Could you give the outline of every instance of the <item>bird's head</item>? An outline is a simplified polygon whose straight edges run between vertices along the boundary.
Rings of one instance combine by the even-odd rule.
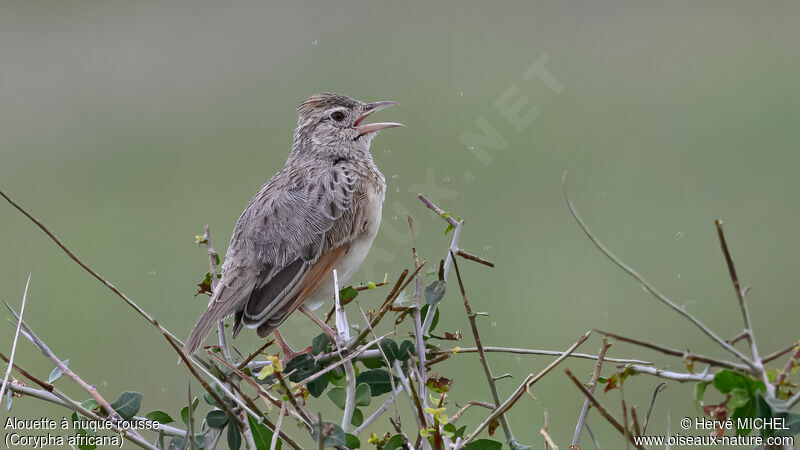
[[[295,143],[303,147],[323,151],[327,150],[337,152],[344,149],[361,150],[368,150],[371,141],[380,129],[403,126],[405,125],[394,122],[363,123],[368,116],[387,107],[398,104],[392,101],[382,101],[371,103],[364,103],[344,95],[333,93],[320,93],[312,96],[301,104],[298,108],[298,124],[295,134]]]

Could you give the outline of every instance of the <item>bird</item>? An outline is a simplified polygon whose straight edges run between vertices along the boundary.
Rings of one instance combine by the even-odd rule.
[[[344,95],[326,92],[313,95],[297,107],[298,118],[291,149],[285,164],[254,196],[237,221],[226,254],[219,283],[213,292],[207,308],[192,330],[183,347],[187,356],[195,353],[217,321],[233,315],[233,338],[237,336],[243,327],[254,328],[261,339],[274,332],[286,353],[287,347],[276,329],[298,308],[322,326],[313,311],[334,295],[333,270],[337,269],[338,281],[344,284],[356,272],[366,257],[379,229],[386,187],[385,178],[376,165],[370,152],[370,144],[380,130],[405,125],[395,122],[362,123],[368,116],[397,103],[393,101],[366,103]]]

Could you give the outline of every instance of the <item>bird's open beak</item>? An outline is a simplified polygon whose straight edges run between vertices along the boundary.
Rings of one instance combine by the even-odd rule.
[[[387,122],[371,123],[362,125],[361,122],[371,114],[393,105],[397,105],[397,102],[391,101],[381,101],[367,104],[363,113],[353,124],[353,128],[357,131],[357,137],[386,128],[405,126],[403,124],[395,122]]]

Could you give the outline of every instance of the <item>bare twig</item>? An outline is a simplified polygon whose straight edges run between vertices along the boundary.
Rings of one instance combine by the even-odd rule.
[[[26,304],[27,295],[31,277],[31,274],[29,274],[23,294],[22,300],[15,333],[8,363],[8,367],[4,376],[0,390],[0,399],[5,398],[5,394],[10,375],[14,366],[13,362],[15,357],[18,340],[21,329],[23,316]]]
[[[376,420],[386,412],[391,404],[395,401],[396,396],[403,390],[402,386],[397,386],[390,397],[386,399],[382,405],[370,416],[364,420],[362,424],[353,431],[353,434],[358,436],[369,426]]]
[[[70,369],[65,363],[54,354],[51,350],[33,331],[28,324],[21,319],[21,316],[16,313],[8,304],[4,302],[6,306],[14,316],[18,322],[18,328],[22,334],[40,350],[44,355],[54,363],[62,373],[70,378],[92,397],[104,409],[107,416],[114,422],[118,422],[123,419],[100,394],[95,387],[87,383]],[[136,432],[134,430],[130,430],[131,434]]]
[[[468,409],[473,406],[478,406],[492,410],[496,409],[496,405],[487,402],[475,401],[469,401],[454,414],[450,419],[450,423],[455,424],[462,414]]]
[[[246,357],[237,367],[239,370],[243,370],[250,362],[264,351],[264,350],[275,342],[275,340],[270,340],[264,344],[258,349]]]
[[[629,370],[631,374],[643,374],[652,375],[661,378],[683,383],[688,382],[696,382],[713,381],[714,374],[706,373],[697,374],[693,373],[687,373],[668,371],[648,366],[630,365],[628,370]]]
[[[394,404],[395,414],[395,418],[399,423],[400,419],[400,416],[396,392],[398,392],[396,388],[393,375],[389,377],[391,389],[391,394],[392,394],[388,400],[392,401]],[[369,320],[359,302],[355,301],[359,308],[366,323],[369,328],[374,340],[379,342],[377,335],[369,324]],[[390,368],[392,365],[380,345],[378,345],[378,351],[387,368]]]
[[[264,389],[250,377],[248,377],[243,372],[215,354],[209,351],[209,355],[228,367],[242,379],[252,386],[265,401],[282,409],[287,402],[282,402],[272,396],[269,392]],[[275,433],[280,435],[280,438],[286,443],[296,449],[300,449],[299,445],[291,438],[282,431],[276,429],[279,427],[276,424],[272,429],[276,430]],[[299,413],[295,412],[295,417],[310,429],[311,425],[305,422],[305,420]],[[259,417],[262,417],[267,424],[270,425],[268,419],[259,413]],[[249,397],[242,395],[245,401],[249,400]]]
[[[158,450],[158,448],[149,443],[140,436],[138,434],[134,435],[102,417],[85,408],[78,402],[70,399],[59,391],[55,389],[51,392],[44,390],[39,390],[16,384],[9,384],[8,387],[10,391],[25,395],[54,404],[62,406],[98,423],[108,423],[113,431],[138,446],[150,450]],[[185,431],[159,423],[159,428],[164,431],[164,434],[172,436],[185,436]],[[143,418],[134,417],[134,420],[147,420]]]
[[[548,432],[548,414],[546,410],[543,413],[543,426],[540,430],[540,434],[544,437],[545,444],[544,449],[549,450],[552,445],[554,450],[558,449],[557,445],[554,443]]]
[[[455,254],[464,258],[484,265],[493,268],[495,267],[494,263],[460,249]]]
[[[0,353],[0,359],[1,359],[11,366],[19,373],[41,387],[45,390],[52,393],[54,389],[53,385],[48,382],[43,381],[32,375],[13,362],[7,357],[4,354]]]
[[[366,352],[366,349],[379,342],[384,338],[393,333],[389,332],[377,337],[371,341],[351,352],[345,357],[334,363],[327,366],[322,370],[319,371],[295,384],[298,387],[312,382],[324,375],[349,361],[357,359],[361,354]]]
[[[176,337],[170,332],[158,323],[157,321],[123,293],[81,260],[68,248],[43,224],[37,219],[13,201],[4,193],[0,190],[0,195],[30,220],[38,227],[76,263],[92,276],[99,281],[143,317],[151,324],[158,329],[183,360],[189,359],[182,352],[179,347],[183,345],[181,340]],[[199,375],[193,372],[193,375],[200,379]]]
[[[484,353],[490,353],[495,352],[499,353],[520,354],[548,356],[553,356],[558,357],[564,354],[560,351],[517,348],[483,346]],[[604,358],[606,362],[625,364],[629,364],[652,365],[652,362],[634,359],[620,358]],[[453,349],[436,350],[435,353],[450,354],[455,353],[477,353],[477,347],[460,347],[457,352]],[[580,359],[597,360],[599,356],[583,353],[572,353],[568,357]]]
[[[282,408],[284,402],[280,401],[263,388],[255,381],[223,358],[220,357],[209,350],[208,354],[230,369],[234,373],[256,390],[260,397],[268,403]]]
[[[75,412],[81,412],[74,408],[75,401],[67,402],[51,392],[17,384],[12,384],[10,388],[11,391],[56,405],[61,406]],[[158,429],[168,436],[184,436],[186,432],[184,430],[164,424],[158,423]],[[143,417],[134,416],[131,420],[140,422],[150,420]]]
[[[794,343],[789,346],[782,349],[778,350],[763,357],[762,362],[767,363],[779,358],[784,355],[796,349],[799,343]]]
[[[208,383],[199,375],[195,369],[195,367],[200,367],[203,371],[205,368],[199,364],[195,365],[189,358],[169,337],[165,335],[170,345],[174,348],[181,358],[190,372],[200,383],[204,389],[214,400],[217,405],[236,421],[236,425],[242,430],[244,429],[244,425],[243,421],[239,419],[222,400]],[[229,397],[236,401],[241,402],[234,394],[229,391]],[[221,381],[218,381],[218,385],[222,390],[226,389]],[[258,417],[256,413],[252,413],[253,417]],[[240,406],[242,406],[246,408],[245,404]]]
[[[741,288],[737,273],[731,256],[728,247],[724,234],[721,220],[716,220],[715,224],[720,243],[737,297],[744,324],[745,330],[748,335],[748,340],[750,344],[753,364],[766,386],[767,396],[775,397],[774,386],[770,383],[768,375],[764,367],[756,342],[745,297],[745,291]]]
[[[589,427],[588,422],[585,426],[587,432],[596,449],[599,450],[602,448],[591,430],[590,425]]]
[[[416,390],[412,382],[403,371],[401,366],[399,360],[395,360],[393,366],[396,374],[400,381],[402,387],[408,395],[411,405],[414,410],[417,423],[419,428],[427,428],[427,423],[423,407]]]
[[[484,370],[490,389],[493,400],[496,406],[500,404],[500,399],[496,385],[496,380],[493,374],[483,349],[481,340],[477,325],[476,318],[472,311],[467,298],[461,275],[459,269],[458,264],[455,260],[455,256],[451,250],[450,254],[456,274],[462,299],[471,328],[475,343],[479,354],[479,358]],[[515,440],[513,433],[505,416],[501,414],[498,418],[506,438],[506,442],[513,443]]]
[[[425,266],[426,261],[423,261],[414,271],[409,278],[405,278],[408,274],[408,269],[404,270],[379,310],[378,310],[370,323],[370,327],[374,328],[388,311],[393,303],[400,294],[407,286],[418,274],[421,269]],[[366,337],[369,332],[368,328],[361,331],[356,338],[350,340],[349,350],[352,350],[362,340]]]
[[[281,407],[277,421],[275,426],[275,430],[272,437],[270,446],[270,450],[276,450],[279,436],[280,435],[280,431],[284,417],[286,413],[286,407],[287,403],[282,403]]]
[[[604,335],[602,346],[599,352],[597,361],[589,386],[589,392],[594,394],[597,383],[602,367],[605,355],[610,345]],[[585,398],[574,433],[571,445],[575,446],[579,445],[580,439],[580,435],[588,415],[589,403],[589,399]]]
[[[205,231],[205,236],[204,236],[209,257],[210,274],[212,282],[212,296],[217,287],[219,281],[217,274],[217,258],[218,256],[214,249],[210,231],[210,227],[206,224]],[[232,361],[226,333],[224,319],[222,319],[217,322],[219,345],[221,350],[226,360]]]
[[[623,422],[624,434],[626,445],[626,449],[629,449],[631,437],[632,437],[629,429],[628,414],[627,407],[624,396],[624,383],[622,380],[622,374],[617,371],[618,379],[620,380],[618,386],[620,393],[621,406],[623,418]]]
[[[309,425],[313,426],[315,421],[314,420],[303,407],[299,405],[295,396],[292,390],[289,386],[284,377],[279,372],[275,372],[275,376],[287,394],[289,401],[295,410],[299,414],[302,416],[304,421]]]
[[[529,374],[523,382],[506,401],[499,405],[476,429],[467,439],[461,443],[465,446],[477,438],[478,434],[494,420],[502,414],[509,410],[524,394],[532,385],[542,378],[554,368],[563,361],[576,349],[587,340],[591,333],[590,330],[583,335],[568,349],[559,357],[537,374]]]
[[[195,440],[194,436],[195,434],[195,425],[194,420],[193,401],[191,393],[191,382],[189,382],[187,390],[188,400],[188,416],[189,420],[187,426],[188,424],[188,429],[189,447],[187,447],[191,450],[195,450],[194,442]]]
[[[387,280],[382,282],[365,285],[354,286],[353,288],[356,292],[360,292],[366,290],[384,286],[388,284]],[[335,312],[335,305],[332,305],[325,317],[324,322],[327,324],[333,316]],[[349,300],[342,301],[342,305],[345,306],[354,300],[354,297]],[[384,276],[388,278],[388,273]]]
[[[160,325],[157,321],[134,302],[105,279],[83,262],[56,237],[47,227],[20,206],[10,199],[4,192],[0,191],[0,195],[36,225],[52,240],[75,262],[119,297],[155,327],[163,334],[182,345],[181,341],[171,333]]]
[[[667,385],[666,383],[661,383],[654,389],[651,401],[645,419],[642,429],[642,433],[646,433],[646,430],[649,423],[650,417],[654,407],[657,398],[659,393],[665,389],[666,389]]]
[[[788,409],[792,409],[799,401],[800,403],[800,392],[798,392],[787,401],[787,407]]]
[[[789,358],[786,364],[774,381],[773,386],[780,387],[783,382],[788,374],[797,365],[800,360],[800,341],[798,341],[797,348],[796,352]]]
[[[588,227],[583,220],[581,216],[569,198],[567,188],[567,175],[565,171],[562,180],[565,200],[571,213],[583,231],[596,247],[615,264],[635,279],[650,293],[660,301],[689,321],[720,346],[735,356],[744,363],[752,370],[757,371],[758,367],[747,357],[720,337],[690,313],[676,304],[671,300],[661,293],[637,272],[627,265],[608,249],[604,246]]]
[[[419,200],[427,207],[433,211],[449,224],[453,226],[453,227],[457,227],[459,222],[451,217],[449,214],[427,199],[421,192],[418,196]]]
[[[458,221],[454,219],[446,212],[431,202],[421,194],[417,196],[424,205],[433,211],[454,228],[453,235],[444,265],[441,271],[441,279],[446,281],[449,270],[453,262],[453,253],[459,250],[458,245],[464,221],[460,220]],[[429,306],[422,328],[423,334],[427,334],[430,330],[432,323],[438,304]]]
[[[346,313],[340,301],[339,292],[338,274],[335,268],[333,273],[336,326],[336,340],[335,345],[341,359],[347,354],[347,343],[349,339],[349,328]],[[356,379],[354,366],[352,360],[347,360],[344,364],[346,398],[341,427],[345,432],[350,429],[352,418],[355,408]]]
[[[568,368],[564,370],[567,375],[581,392],[586,396],[597,410],[620,434],[626,435],[623,425],[608,412],[588,390],[571,372]],[[640,445],[636,445],[631,436],[627,434],[626,439],[632,442],[637,449],[644,449]]]
[[[418,356],[420,377],[419,382],[419,388],[420,392],[426,392],[425,383],[427,379],[426,366],[426,351],[421,317],[423,280],[419,277],[415,278],[414,304],[412,313],[415,333],[415,349]],[[413,220],[410,215],[407,215],[408,222],[413,244],[412,248],[412,252],[415,268],[419,268],[419,260],[417,250],[417,243],[413,225]]]
[[[637,408],[634,404],[630,409],[633,426],[634,436],[640,436],[643,434],[642,433],[637,413]]]
[[[594,330],[605,335],[619,340],[628,343],[651,349],[668,355],[700,362],[708,364],[712,366],[722,367],[750,373],[754,373],[748,366],[736,363],[691,353],[689,351],[683,352],[653,343],[626,337],[620,335],[599,330]]]

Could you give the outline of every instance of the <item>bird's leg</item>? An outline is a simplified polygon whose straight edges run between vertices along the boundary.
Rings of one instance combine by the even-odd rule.
[[[299,352],[294,352],[288,344],[282,337],[277,328],[273,333],[284,355],[283,359],[284,367],[290,361],[299,355],[307,353],[311,351],[312,347],[310,346],[304,349]]]
[[[322,329],[330,338],[332,342],[336,342],[337,335],[335,331],[321,320],[318,316],[305,305],[300,305],[299,309],[302,313],[306,315]]]

